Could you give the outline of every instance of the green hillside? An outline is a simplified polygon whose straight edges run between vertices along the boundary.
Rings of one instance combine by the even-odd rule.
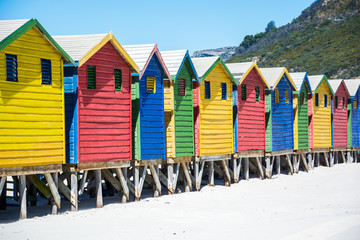
[[[360,76],[360,17],[359,13],[360,5],[360,0],[320,0],[315,2],[308,8],[304,10],[300,16],[291,23],[261,35],[261,39],[249,46],[243,43],[249,40],[248,35],[236,50],[236,52],[227,62],[232,62],[246,61],[257,59],[259,66],[273,67],[280,66],[285,66],[291,71],[306,71],[310,74],[324,74],[331,78],[351,78]]]

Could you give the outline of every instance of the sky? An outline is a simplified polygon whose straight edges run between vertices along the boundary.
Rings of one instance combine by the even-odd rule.
[[[106,33],[113,31],[114,35],[122,45],[131,44],[157,43],[160,50],[170,50],[189,49],[191,53],[198,50],[228,46],[238,46],[246,35],[264,31],[268,22],[274,20],[277,27],[287,24],[300,15],[302,11],[312,4],[314,0],[225,0],[218,1],[207,0],[179,0],[175,1],[169,0],[130,0],[126,1],[104,0],[86,0],[64,0],[60,1],[52,0],[0,0],[0,20],[7,20],[36,18],[51,35],[72,35]]]

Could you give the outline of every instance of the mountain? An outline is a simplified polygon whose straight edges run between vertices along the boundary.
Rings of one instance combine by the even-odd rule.
[[[204,57],[217,56],[221,56],[224,61],[228,60],[235,52],[236,47],[234,46],[230,47],[229,45],[229,47],[225,47],[214,49],[208,49],[204,50],[196,51],[193,53],[192,57]]]

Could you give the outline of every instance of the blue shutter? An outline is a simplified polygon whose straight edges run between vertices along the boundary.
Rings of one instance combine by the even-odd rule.
[[[205,81],[205,99],[209,99],[211,98],[211,94],[210,83],[209,81]]]
[[[6,63],[7,79],[5,80],[10,81],[16,82],[18,81],[17,70],[17,57],[16,55],[6,54]]]
[[[42,84],[44,84],[51,85],[52,83],[51,64],[51,60],[45,59],[41,59],[41,63],[42,79]]]
[[[226,100],[227,98],[227,84],[225,83],[221,83],[222,95],[222,100]]]
[[[316,92],[315,97],[315,106],[319,106],[318,92],[317,94]]]
[[[324,94],[324,107],[327,107],[327,96],[328,95]]]

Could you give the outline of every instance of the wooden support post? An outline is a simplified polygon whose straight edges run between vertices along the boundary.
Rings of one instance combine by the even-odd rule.
[[[320,154],[319,153],[315,153],[315,167],[319,167],[320,158]]]
[[[174,193],[177,185],[179,175],[180,167],[180,163],[177,163],[174,175],[173,183],[173,187],[174,191]]]
[[[73,203],[71,206],[71,211],[78,211],[78,183],[77,172],[71,172],[70,175],[71,195],[71,199],[74,199]],[[101,208],[102,206],[102,191],[101,193]],[[100,185],[101,183],[101,179],[100,180]],[[100,175],[101,173],[99,169]],[[98,190],[95,191],[98,192]],[[101,174],[100,177],[101,178]]]
[[[159,168],[156,164],[156,166],[152,165],[149,165],[150,169],[153,179],[154,183],[155,183],[154,186],[154,197],[159,197],[161,194],[161,184],[159,180],[158,174],[159,170]]]
[[[211,161],[209,162],[208,163],[208,184],[210,185],[214,185],[214,163],[215,162]]]
[[[260,161],[259,157],[255,157],[256,163],[258,168],[259,174],[261,179],[264,179],[264,174],[262,165]]]
[[[185,182],[185,192],[188,192],[192,190],[192,183],[191,178],[189,174],[189,170],[187,164],[185,163],[181,163],[182,168],[184,173],[185,179],[184,178]]]
[[[329,160],[328,159],[327,152],[324,152],[323,154],[326,166],[326,167],[330,167]]]
[[[353,152],[351,151],[349,151],[350,155],[349,153],[349,159],[348,163],[353,163]]]
[[[216,162],[215,161],[213,165],[214,167],[214,172],[215,172],[220,176],[218,177],[224,178],[224,173],[222,169],[220,168]]]
[[[196,191],[200,190],[199,189],[198,187],[197,189],[199,174],[199,162],[195,162],[194,160],[193,164],[194,170],[195,181],[192,182],[196,185],[195,186]]]
[[[224,176],[224,185],[226,186],[230,186],[231,184],[231,178],[228,167],[228,160],[221,160],[222,168],[223,166]]]
[[[308,166],[308,170],[313,169],[314,169],[314,162],[312,156],[312,154],[310,153],[307,154]]]
[[[200,170],[196,176],[196,190],[199,191],[201,187],[201,183],[204,170],[205,166],[205,162],[201,162]]]
[[[86,169],[83,173],[83,175],[81,179],[79,191],[79,195],[82,195],[84,192],[86,180],[87,180],[88,172]]]
[[[6,176],[3,177],[1,177],[0,184],[0,195],[1,195],[3,190],[6,191],[6,186],[4,190],[4,188],[6,181]]]
[[[355,152],[354,150],[354,161],[356,164],[358,160],[358,156],[356,155],[358,155],[356,150]]]
[[[272,174],[272,167],[273,167],[271,163],[271,157],[265,157],[266,171],[265,175],[269,177],[267,178],[271,178]]]
[[[19,175],[20,181],[19,182],[19,186],[20,204],[20,219],[26,219],[27,217],[27,208],[26,191],[26,176],[22,175],[20,177]]]
[[[338,164],[338,157],[339,159],[338,153],[340,152],[336,151],[334,153],[334,164]]]
[[[289,172],[292,176],[293,172],[293,167],[290,160],[290,156],[287,154],[286,153],[286,157],[285,157],[289,168]]]
[[[117,168],[115,169],[118,177],[119,178],[122,189],[122,192],[121,203],[126,203],[127,200],[129,200],[129,188],[127,182],[127,169],[125,168]]]
[[[276,161],[275,162],[276,174],[279,175],[281,174],[281,160],[280,156],[275,156]]]
[[[329,152],[329,166],[332,167],[334,166],[334,152]]]
[[[140,189],[139,188],[139,167],[137,166],[133,166],[133,180],[135,193],[134,196],[134,201],[139,201],[141,193]],[[145,180],[144,178],[143,180]]]
[[[309,171],[309,168],[307,162],[303,153],[302,154],[301,152],[300,157],[302,161],[304,170],[307,172]]]
[[[96,207],[98,208],[102,208],[103,206],[102,189],[102,183],[101,170],[94,170],[95,175],[96,193]]]
[[[249,180],[249,158],[243,158],[242,160],[244,161],[243,168],[243,177],[245,180]]]
[[[120,181],[117,180],[114,176],[112,172],[111,172],[107,169],[102,169],[101,172],[103,176],[116,190],[116,191],[120,192],[121,190],[121,185]]]
[[[58,182],[59,191],[70,201],[73,206],[75,206],[76,202],[74,197],[73,199],[71,195],[71,190],[65,185],[61,179],[61,177]]]
[[[52,193],[53,201],[54,201],[57,208],[60,209],[61,207],[61,200],[60,196],[58,192],[58,189],[57,185],[53,179],[50,173],[44,173],[45,177],[49,185],[51,193]],[[53,206],[52,208],[54,208]],[[56,210],[55,212],[57,212]]]
[[[168,180],[167,182],[168,194],[173,194],[175,192],[175,188],[173,186],[174,177],[173,164],[168,164],[167,167],[167,176],[168,174],[167,180]]]
[[[58,174],[60,173],[55,172],[57,173],[52,173],[51,175],[54,182],[55,186],[56,189],[58,194],[59,194],[58,191]],[[53,203],[52,206],[52,214],[55,215],[57,214],[57,210],[59,209],[56,204],[57,203]],[[60,198],[60,195],[59,196]]]
[[[239,180],[239,176],[237,174],[238,170],[237,172],[238,163],[237,165],[237,159],[233,157],[232,158],[232,164],[234,176],[233,177],[234,183],[237,183]]]
[[[6,203],[7,187],[7,177],[5,176],[3,177],[1,177],[0,186],[0,210],[6,210]]]

